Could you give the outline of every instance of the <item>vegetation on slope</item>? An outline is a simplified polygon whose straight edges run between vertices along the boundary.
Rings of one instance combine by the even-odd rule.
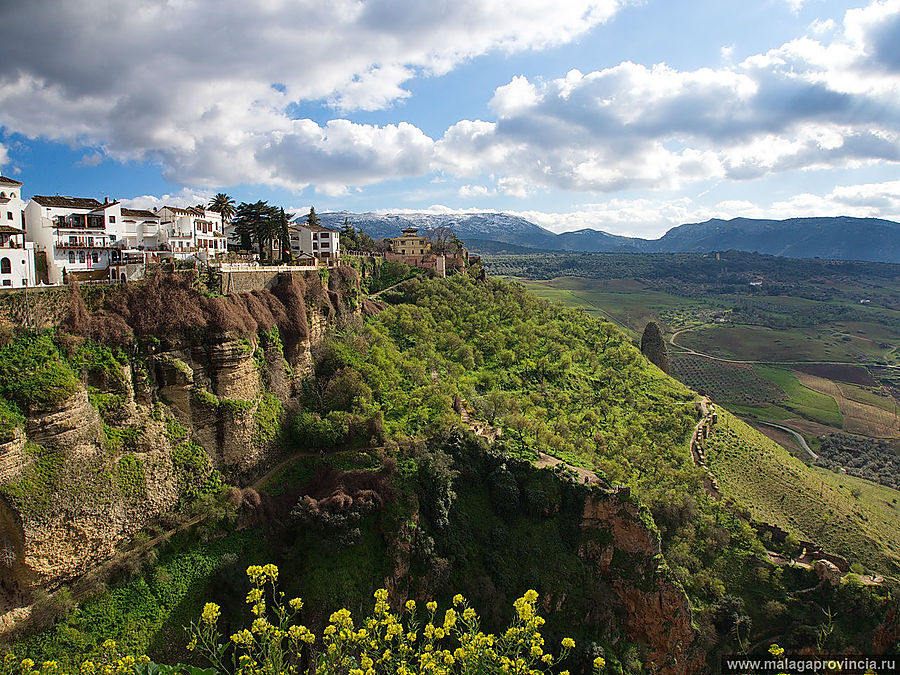
[[[900,534],[896,491],[848,476],[804,464],[781,447],[723,410],[706,446],[711,467],[725,493],[731,495],[759,521],[773,524],[801,538],[824,545],[830,550],[861,564],[864,568],[894,573],[900,572]]]

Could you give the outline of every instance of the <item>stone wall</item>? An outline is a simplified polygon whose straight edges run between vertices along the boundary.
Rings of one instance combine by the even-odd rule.
[[[301,274],[316,270],[316,266],[288,266],[256,267],[248,269],[231,268],[224,266],[221,270],[221,293],[226,294],[249,292],[257,290],[270,289],[275,285],[279,274],[287,272]]]

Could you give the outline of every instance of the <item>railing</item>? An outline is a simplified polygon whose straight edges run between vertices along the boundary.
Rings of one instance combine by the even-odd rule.
[[[317,264],[305,265],[262,265],[251,263],[214,263],[210,265],[222,272],[241,272],[264,271],[284,272],[303,271],[312,271],[317,269]]]

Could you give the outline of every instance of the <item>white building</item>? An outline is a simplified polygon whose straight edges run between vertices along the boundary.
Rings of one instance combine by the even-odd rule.
[[[340,254],[340,232],[321,226],[311,226],[306,223],[295,221],[293,225],[289,228],[292,252],[296,255],[305,255],[317,258],[338,258]]]
[[[18,288],[37,285],[35,265],[34,243],[25,241],[25,203],[21,196],[22,183],[0,175],[0,288]]]
[[[159,214],[148,210],[130,209],[121,207],[121,226],[118,232],[119,237],[124,243],[126,249],[155,250],[159,248],[160,240],[160,225],[161,219]]]
[[[120,238],[121,210],[119,203],[106,200],[102,203],[92,198],[77,198],[58,196],[34,196],[25,208],[26,240],[33,242],[37,252],[46,256],[48,278],[50,284],[61,284],[70,274],[83,280],[105,279],[110,260],[121,256],[122,243],[116,244]]]
[[[185,209],[166,205],[156,213],[160,216],[160,232],[159,243],[166,246],[176,259],[195,258],[204,262],[211,261],[218,255],[227,253],[227,242],[223,229],[221,215],[217,212],[195,207]]]

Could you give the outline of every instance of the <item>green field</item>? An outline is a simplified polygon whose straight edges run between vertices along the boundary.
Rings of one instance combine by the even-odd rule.
[[[897,491],[863,480],[806,465],[779,445],[723,411],[706,446],[710,465],[722,489],[746,507],[756,519],[776,525],[795,534],[798,538],[811,540],[870,569],[894,575],[900,572],[900,495]]]

